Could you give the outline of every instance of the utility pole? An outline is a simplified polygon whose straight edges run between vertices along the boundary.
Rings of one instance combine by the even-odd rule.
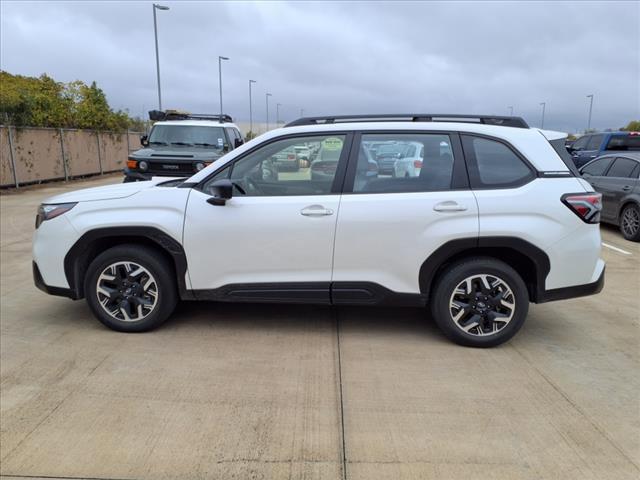
[[[283,104],[277,103],[276,106],[276,128],[278,128],[280,124],[280,119],[279,112],[280,106]]]
[[[258,83],[254,80],[249,80],[249,107],[250,127],[250,131],[253,136],[255,136],[255,132],[253,131],[252,116],[252,84],[254,83]]]
[[[272,94],[267,92],[266,95],[266,131],[270,130],[269,129],[269,97],[273,96],[272,95]]]
[[[510,109],[510,116],[513,116],[513,112],[514,110],[513,106],[509,106],[508,108]]]
[[[541,127],[543,130],[544,126],[545,114],[546,106],[546,102],[541,102],[540,104],[542,107],[542,112]]]
[[[592,94],[585,96],[588,98],[590,98],[590,103],[588,119],[588,123],[587,132],[589,132],[591,124],[592,114],[592,110],[594,95]]]
[[[160,78],[159,55],[158,40],[157,27],[156,10],[169,10],[169,7],[160,5],[155,3],[152,5],[153,13],[154,28],[155,46],[156,57],[157,77],[158,101],[158,109],[162,111],[161,86]]]
[[[223,107],[222,86],[222,81],[221,64],[223,60],[229,60],[229,58],[227,57],[222,56],[218,56],[219,70],[219,85],[220,107],[220,122],[224,121],[223,120]]]

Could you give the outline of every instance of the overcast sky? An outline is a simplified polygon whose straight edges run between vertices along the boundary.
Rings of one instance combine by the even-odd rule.
[[[273,123],[276,103],[281,103],[281,119],[292,120],[304,107],[305,115],[349,113],[415,112],[508,114],[510,105],[533,126],[541,125],[541,102],[547,102],[545,128],[573,131],[587,128],[588,94],[595,94],[592,125],[596,128],[619,127],[640,116],[640,2],[409,2],[324,2],[314,3],[164,2],[171,10],[158,12],[158,23],[163,106],[199,112],[218,112],[218,54],[231,58],[223,64],[224,111],[241,120],[248,119],[248,79],[254,79],[254,119],[265,121],[265,91],[272,93],[270,112]],[[37,75],[45,72],[60,81],[96,81],[105,92],[111,105],[137,115],[157,106],[157,94],[152,6],[149,2],[13,2],[1,0],[1,68],[14,74]]]

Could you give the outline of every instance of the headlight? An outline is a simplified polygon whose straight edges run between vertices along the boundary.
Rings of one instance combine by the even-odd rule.
[[[199,171],[205,168],[206,164],[202,162],[198,162],[197,164],[196,162],[196,170]]]
[[[142,171],[146,171],[148,167],[148,163],[147,162],[143,160],[138,163],[138,168]]]
[[[39,206],[36,218],[35,227],[37,229],[43,221],[49,220],[54,218],[65,213],[73,208],[78,203],[76,202],[72,203],[56,204],[42,204]]]

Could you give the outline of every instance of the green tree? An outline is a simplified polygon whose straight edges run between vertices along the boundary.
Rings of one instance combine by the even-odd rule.
[[[621,131],[640,131],[640,120],[634,120],[636,121],[631,121],[626,125],[628,126],[620,128]]]

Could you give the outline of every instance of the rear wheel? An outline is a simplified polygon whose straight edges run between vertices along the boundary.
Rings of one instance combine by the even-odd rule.
[[[625,239],[636,242],[640,241],[640,206],[636,204],[630,204],[625,206],[621,213],[619,223],[621,232]]]
[[[90,264],[85,277],[85,293],[87,302],[95,315],[103,324],[117,331],[130,332],[140,332],[150,330],[162,324],[172,313],[177,302],[176,286],[173,277],[173,270],[170,264],[153,250],[136,245],[121,245],[105,251]]]
[[[450,267],[437,281],[431,301],[432,315],[446,336],[458,344],[475,347],[491,347],[506,342],[516,334],[523,324],[527,314],[529,301],[526,286],[517,272],[504,262],[491,258],[478,257],[464,260]]]

